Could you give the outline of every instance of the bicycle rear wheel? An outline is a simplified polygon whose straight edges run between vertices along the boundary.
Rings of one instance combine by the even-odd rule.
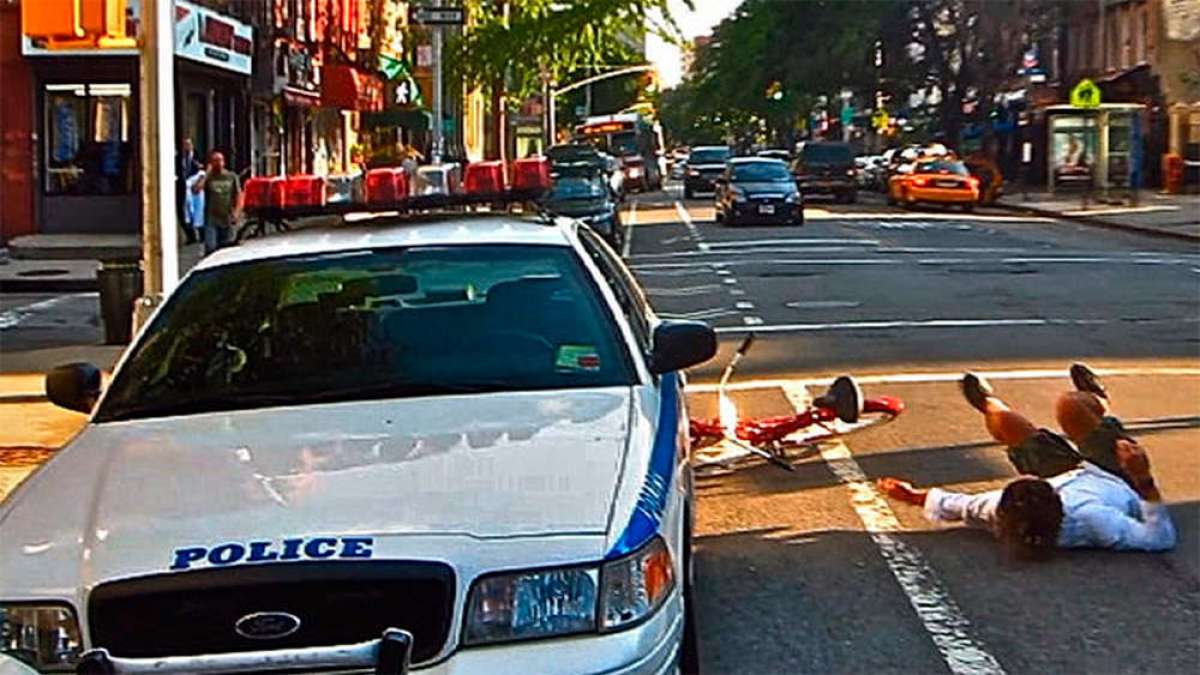
[[[886,424],[891,422],[904,411],[905,407],[901,400],[893,397],[881,396],[881,397],[863,400],[863,409],[856,422],[848,423],[837,419],[832,422],[818,423],[794,433],[784,440],[801,445],[818,443],[843,437]]]

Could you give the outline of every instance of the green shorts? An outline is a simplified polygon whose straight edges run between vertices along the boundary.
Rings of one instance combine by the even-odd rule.
[[[1047,478],[1078,468],[1081,461],[1086,460],[1117,476],[1127,479],[1118,462],[1115,449],[1117,439],[1129,437],[1116,417],[1105,417],[1100,425],[1079,444],[1078,450],[1059,434],[1043,428],[1020,444],[1008,448],[1008,458],[1019,473]]]
[[[1079,444],[1079,451],[1084,458],[1109,472],[1121,477],[1126,477],[1120,465],[1116,455],[1116,441],[1121,438],[1129,438],[1121,422],[1115,417],[1105,416],[1100,425]]]
[[[1048,478],[1069,471],[1078,467],[1083,458],[1079,452],[1063,437],[1047,429],[1041,429],[1037,433],[1016,446],[1008,447],[1008,456],[1015,469],[1022,474]]]

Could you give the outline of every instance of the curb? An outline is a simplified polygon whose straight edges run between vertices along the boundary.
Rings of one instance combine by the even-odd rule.
[[[1082,224],[1109,229],[1136,233],[1156,237],[1187,241],[1193,243],[1200,243],[1200,235],[1183,232],[1178,232],[1157,228],[1147,227],[1123,223],[1114,223],[1092,216],[1070,215],[1057,211],[1021,205],[1008,204],[998,201],[991,205],[992,207],[1010,211],[1075,222]]]
[[[63,278],[31,277],[29,278],[12,278],[0,279],[0,293],[61,293],[94,292],[99,290],[97,278]]]

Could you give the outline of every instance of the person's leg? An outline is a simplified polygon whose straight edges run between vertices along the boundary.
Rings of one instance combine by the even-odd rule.
[[[1021,414],[1013,410],[995,394],[989,383],[980,376],[968,372],[961,381],[962,391],[967,401],[984,415],[985,425],[992,437],[1007,446],[1007,456],[1019,473],[1047,478],[1077,468],[1081,457],[1070,444],[1055,433],[1037,427]]]
[[[203,233],[204,250],[206,256],[214,252],[220,246],[219,237],[219,227],[212,223],[206,223]]]
[[[1082,364],[1074,364],[1071,369],[1072,379],[1078,390],[1062,394],[1056,402],[1055,413],[1060,428],[1078,447],[1082,457],[1111,473],[1129,480],[1121,466],[1117,454],[1117,444],[1119,440],[1133,440],[1125,431],[1120,421],[1111,414],[1106,392],[1095,373]]]

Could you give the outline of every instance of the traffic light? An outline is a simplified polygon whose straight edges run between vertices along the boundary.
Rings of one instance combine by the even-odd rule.
[[[24,35],[50,49],[109,48],[136,48],[136,40],[125,33],[127,0],[25,0],[21,5],[22,29]]]

